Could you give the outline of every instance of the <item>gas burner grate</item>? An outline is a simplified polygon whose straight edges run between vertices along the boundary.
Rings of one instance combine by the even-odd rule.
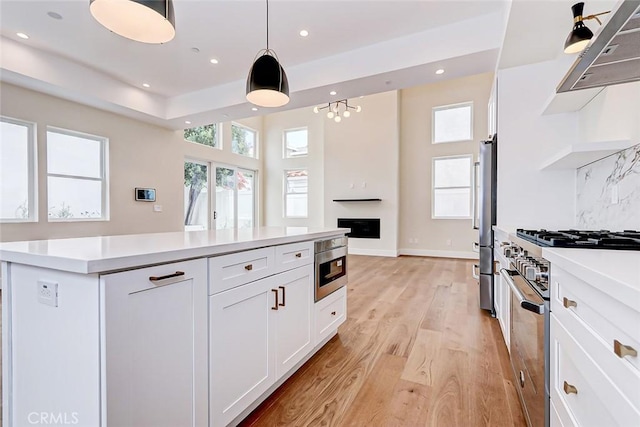
[[[640,231],[630,230],[626,230],[619,232],[612,232],[608,230],[572,230],[574,229],[554,231],[518,229],[516,235],[524,239],[540,246],[555,247],[566,247],[600,249],[640,250]]]

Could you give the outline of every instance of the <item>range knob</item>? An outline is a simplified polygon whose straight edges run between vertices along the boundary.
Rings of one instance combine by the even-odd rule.
[[[541,270],[539,266],[526,266],[524,270],[524,275],[526,279],[531,281],[546,282],[548,279],[548,271]]]

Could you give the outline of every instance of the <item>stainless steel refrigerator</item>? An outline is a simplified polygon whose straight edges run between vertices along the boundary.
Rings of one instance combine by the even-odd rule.
[[[475,164],[474,176],[476,177],[473,227],[479,231],[479,239],[477,245],[479,252],[479,263],[473,266],[473,276],[479,281],[479,298],[480,308],[487,310],[493,315],[495,315],[494,303],[493,230],[492,226],[496,224],[497,156],[497,134],[490,139],[480,142],[479,161]]]

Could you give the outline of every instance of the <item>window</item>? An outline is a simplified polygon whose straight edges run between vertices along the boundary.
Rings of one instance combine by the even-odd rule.
[[[294,158],[307,156],[308,152],[308,132],[307,128],[302,128],[298,129],[284,130],[284,152],[285,158]]]
[[[472,118],[473,102],[437,107],[432,109],[432,143],[438,143],[455,142],[472,140],[472,125],[473,121]]]
[[[468,219],[471,215],[471,179],[472,155],[463,155],[465,156],[433,158],[433,181],[432,218],[451,218]]]
[[[285,185],[285,217],[290,218],[300,217],[304,218],[308,216],[308,175],[307,170],[286,170],[284,175]]]
[[[24,222],[37,221],[35,168],[36,162],[35,137],[35,124],[12,119],[0,116],[0,222]]]
[[[200,126],[187,129],[184,130],[184,139],[188,141],[197,143],[216,148],[219,148],[218,139],[218,128],[217,124],[207,124],[209,125]]]
[[[232,124],[231,131],[232,129],[232,145],[231,149],[233,153],[255,158],[257,157],[256,152],[257,132],[249,128],[236,124]]]
[[[47,128],[47,135],[48,216],[50,220],[59,220],[108,219],[107,156],[107,139],[99,137],[61,129]]]

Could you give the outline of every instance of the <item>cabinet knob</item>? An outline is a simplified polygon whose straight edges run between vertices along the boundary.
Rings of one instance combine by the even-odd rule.
[[[296,253],[295,256],[296,258],[300,258],[302,257],[302,253]]]
[[[617,340],[614,340],[614,352],[618,357],[623,358],[627,356],[633,357],[637,357],[637,352],[633,347],[629,346],[623,344]]]
[[[253,268],[252,264],[249,264],[245,266],[244,269],[248,271],[251,271]]]
[[[331,314],[333,316],[337,315],[336,314],[336,311],[332,311]]]
[[[577,394],[578,392],[577,388],[566,381],[564,381],[563,385],[563,389],[566,394]]]
[[[563,297],[563,304],[565,308],[569,308],[572,307],[577,308],[577,302],[573,300],[571,300],[565,297]]]

